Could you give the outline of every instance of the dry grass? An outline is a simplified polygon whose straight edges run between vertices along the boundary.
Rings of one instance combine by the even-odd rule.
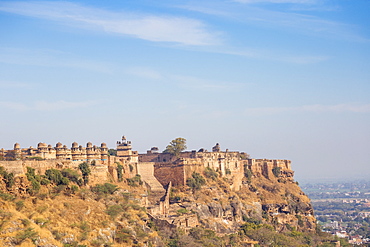
[[[81,245],[91,246],[90,244],[94,239],[96,243],[102,243],[113,242],[114,231],[119,227],[123,227],[136,226],[140,234],[139,244],[148,240],[146,233],[141,230],[146,223],[142,220],[147,219],[147,215],[143,210],[140,200],[142,198],[140,195],[145,194],[145,188],[138,187],[134,189],[124,184],[120,184],[120,190],[113,195],[109,195],[99,198],[87,189],[82,191],[83,195],[79,194],[67,196],[62,193],[58,195],[52,195],[50,188],[42,187],[38,195],[23,198],[23,207],[16,210],[16,202],[18,199],[13,202],[0,199],[0,212],[3,212],[3,218],[0,231],[0,246],[13,246],[17,241],[19,246],[33,246],[45,244],[51,244],[57,246],[63,246],[65,243],[74,241]],[[113,204],[119,204],[126,205],[126,210],[120,214],[118,218],[119,222],[114,221],[106,212],[108,206]],[[123,245],[117,244],[111,246],[121,246]]]

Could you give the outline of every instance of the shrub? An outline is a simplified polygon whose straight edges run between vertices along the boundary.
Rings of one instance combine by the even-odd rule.
[[[206,182],[203,176],[202,177],[199,173],[193,172],[192,177],[187,179],[187,182],[186,182],[189,187],[193,189],[193,191],[198,190],[202,187],[201,186],[205,184]]]
[[[24,230],[17,233],[15,237],[16,242],[17,244],[21,244],[23,242],[27,239],[31,239],[32,242],[35,242],[38,236],[38,233],[33,230],[34,229],[29,227]]]
[[[46,225],[49,221],[48,219],[38,218],[36,220],[35,218],[35,223],[41,227],[45,227]]]
[[[79,189],[79,187],[75,185],[73,185],[72,184],[71,189],[72,194],[75,194]]]
[[[47,185],[51,183],[50,180],[49,180],[46,178],[42,178],[40,182],[41,185]]]
[[[31,221],[30,223],[30,220],[26,219],[21,219],[22,224],[26,227],[30,225]]]
[[[46,197],[47,199],[49,195],[47,194],[49,193],[40,193],[37,195],[37,199],[38,198],[42,200],[46,199]]]
[[[117,166],[117,174],[118,180],[120,183],[123,179],[123,167],[120,163],[116,162]]]
[[[61,180],[62,176],[62,175],[59,170],[53,169],[48,169],[47,171],[46,169],[45,176],[46,178],[51,181],[58,185],[60,180]]]
[[[205,229],[200,227],[197,227],[190,229],[189,236],[191,237],[198,242],[203,244],[200,246],[224,246],[224,245],[220,243],[220,239],[219,239],[216,234],[213,230]],[[199,246],[201,245],[197,245],[195,246]]]
[[[78,184],[78,181],[80,177],[80,174],[75,170],[69,169],[69,168],[67,169],[63,169],[61,172],[62,176],[67,178],[71,181],[77,184]]]
[[[117,154],[117,150],[115,149],[108,149],[108,155],[111,156],[116,156]]]
[[[130,244],[132,241],[131,231],[130,230],[126,228],[122,228],[117,231],[115,236],[114,239],[119,243],[123,243]]]
[[[1,191],[0,192],[0,198],[1,198],[6,201],[12,201],[16,198],[14,196],[10,194],[4,193]]]
[[[48,208],[48,206],[46,205],[42,206],[41,206],[37,208],[36,207],[36,211],[41,214],[45,212]]]
[[[135,177],[131,178],[127,178],[126,180],[129,186],[136,187],[143,184],[143,182],[141,180],[141,176],[138,174],[136,174]]]
[[[9,189],[13,186],[15,182],[14,179],[14,175],[13,173],[9,173],[4,170],[2,173],[3,177],[3,181],[5,182],[7,190],[8,189]]]
[[[118,188],[116,185],[114,185],[109,183],[105,183],[102,185],[103,184],[98,184],[95,186],[91,188],[91,192],[92,191],[98,194],[103,194],[105,195],[112,194],[119,189]]]
[[[117,204],[115,205],[109,206],[105,212],[114,219],[121,213],[124,211],[123,207],[121,205]]]
[[[274,167],[272,170],[273,173],[275,177],[279,177],[281,173],[281,168],[279,167]]]
[[[134,168],[131,164],[129,164],[129,168],[130,172],[133,172]]]
[[[36,179],[35,170],[34,168],[28,167],[27,166],[27,171],[26,175],[28,180],[31,181],[35,179]]]
[[[0,175],[4,175],[4,172],[6,172],[4,167],[0,166]],[[1,157],[1,156],[0,155],[0,157]]]
[[[38,194],[36,193],[40,190],[41,186],[39,182],[37,180],[33,179],[32,181],[31,179],[31,187],[32,188],[28,189],[28,191],[31,195]]]
[[[89,225],[86,221],[82,221],[79,227],[82,231],[86,231],[87,232],[91,231],[91,229]]]
[[[213,180],[217,179],[218,175],[218,173],[211,168],[210,167],[206,167],[205,171],[204,172],[205,177],[209,178]]]
[[[186,208],[182,208],[178,210],[177,211],[177,215],[181,215],[186,214],[189,212]]]
[[[258,225],[262,223],[261,220],[256,219],[252,218],[247,217],[249,216],[244,215],[242,216],[243,220],[244,221],[248,223],[252,223]]]
[[[19,211],[23,209],[24,207],[24,201],[22,200],[15,202],[16,210]]]
[[[59,186],[55,186],[53,189],[53,193],[59,194],[60,193],[66,190],[67,186],[65,185],[57,185]]]
[[[33,157],[27,157],[27,159],[32,160],[40,161],[45,159],[44,158],[36,156],[31,156]]]
[[[253,175],[252,171],[251,170],[246,167],[248,166],[245,166],[244,169],[244,175],[247,179],[249,183],[250,182]]]
[[[69,180],[68,178],[63,176],[61,172],[62,171],[60,171],[56,169],[48,169],[47,171],[46,169],[45,176],[46,178],[51,181],[57,185],[68,185],[70,181]]]

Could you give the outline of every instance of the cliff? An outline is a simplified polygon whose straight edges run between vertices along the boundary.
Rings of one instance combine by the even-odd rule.
[[[246,168],[242,175],[230,173],[222,176],[214,170],[204,166],[200,166],[195,168],[186,179],[187,186],[176,185],[172,188],[169,200],[169,208],[166,216],[158,215],[158,218],[165,220],[185,229],[189,229],[196,226],[201,226],[223,234],[236,232],[246,222],[253,222],[266,223],[272,225],[278,232],[294,229],[301,231],[312,232],[316,230],[316,221],[313,215],[313,210],[308,197],[302,192],[297,183],[292,180],[292,171],[276,169],[274,175],[272,171],[269,175],[262,173],[254,173]],[[186,221],[182,222],[179,218],[179,212],[186,212],[181,214],[184,219],[188,219],[195,215],[197,220]],[[205,178],[204,185],[197,188],[196,184],[202,184],[200,175]],[[179,169],[179,167],[174,167],[174,169]]]
[[[167,154],[156,154],[142,155],[134,162],[128,157],[109,164],[96,161],[88,165],[90,170],[88,182],[83,184],[83,172],[76,161],[45,160],[41,161],[0,161],[2,178],[0,185],[2,191],[0,197],[2,223],[0,227],[0,244],[7,246],[23,245],[28,246],[75,246],[79,245],[94,246],[250,246],[257,243],[264,247],[270,241],[276,241],[275,246],[296,246],[311,243],[318,244],[324,240],[317,236],[315,219],[309,199],[301,190],[293,178],[294,173],[291,169],[290,162],[285,160],[245,159],[237,152],[218,152],[192,152],[182,153],[180,157]]]

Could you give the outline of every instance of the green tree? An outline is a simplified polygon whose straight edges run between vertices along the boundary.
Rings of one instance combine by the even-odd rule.
[[[73,170],[69,168],[65,169],[64,168],[61,172],[62,176],[67,178],[71,181],[77,184],[78,184],[78,182],[80,175],[76,170]]]
[[[13,173],[9,173],[3,168],[5,167],[0,167],[0,175],[4,176],[3,177],[3,181],[5,182],[7,190],[8,189],[9,189],[13,186],[15,182],[14,179],[14,175]]]
[[[119,162],[115,162],[117,165],[117,169],[116,167],[117,172],[118,182],[124,181],[123,180],[123,167]]]
[[[115,149],[108,149],[108,155],[111,156],[116,156],[117,154],[117,150]]]
[[[186,150],[187,146],[186,145],[186,139],[184,138],[179,137],[171,141],[169,145],[168,145],[164,151],[164,153],[168,153],[172,154],[176,156],[180,154],[179,153],[185,150]]]
[[[53,182],[57,185],[64,184],[65,181],[62,181],[63,177],[62,173],[59,170],[55,169],[48,169],[47,171],[46,169],[45,175],[47,179]]]
[[[82,162],[84,163],[79,164],[79,168],[82,174],[83,182],[84,180],[84,185],[87,185],[89,181],[89,175],[91,172],[89,165],[87,162]]]

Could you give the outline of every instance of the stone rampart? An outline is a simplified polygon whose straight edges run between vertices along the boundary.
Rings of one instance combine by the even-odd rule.
[[[7,172],[12,173],[16,176],[26,175],[27,171],[27,166],[35,169],[35,174],[44,175],[47,169],[56,169],[60,170],[69,168],[70,169],[79,171],[78,166],[83,162],[79,161],[57,160],[43,160],[39,161],[33,160],[20,160],[18,161],[0,161],[0,166],[4,167]],[[91,172],[89,180],[91,184],[101,183],[109,181],[111,176],[109,172],[108,166],[102,162],[96,161],[95,164],[90,166]]]
[[[186,177],[184,167],[185,166],[181,165],[170,163],[156,163],[154,166],[154,175],[163,186],[167,186],[171,181],[173,186],[181,186],[185,184],[186,182]]]
[[[278,167],[280,168],[282,173],[292,173],[291,168],[291,161],[289,160],[283,160],[263,159],[249,159],[245,161],[244,162],[245,166],[250,170],[251,170],[254,175],[259,176],[263,175],[267,178],[270,178],[274,176],[273,173],[273,169]]]

